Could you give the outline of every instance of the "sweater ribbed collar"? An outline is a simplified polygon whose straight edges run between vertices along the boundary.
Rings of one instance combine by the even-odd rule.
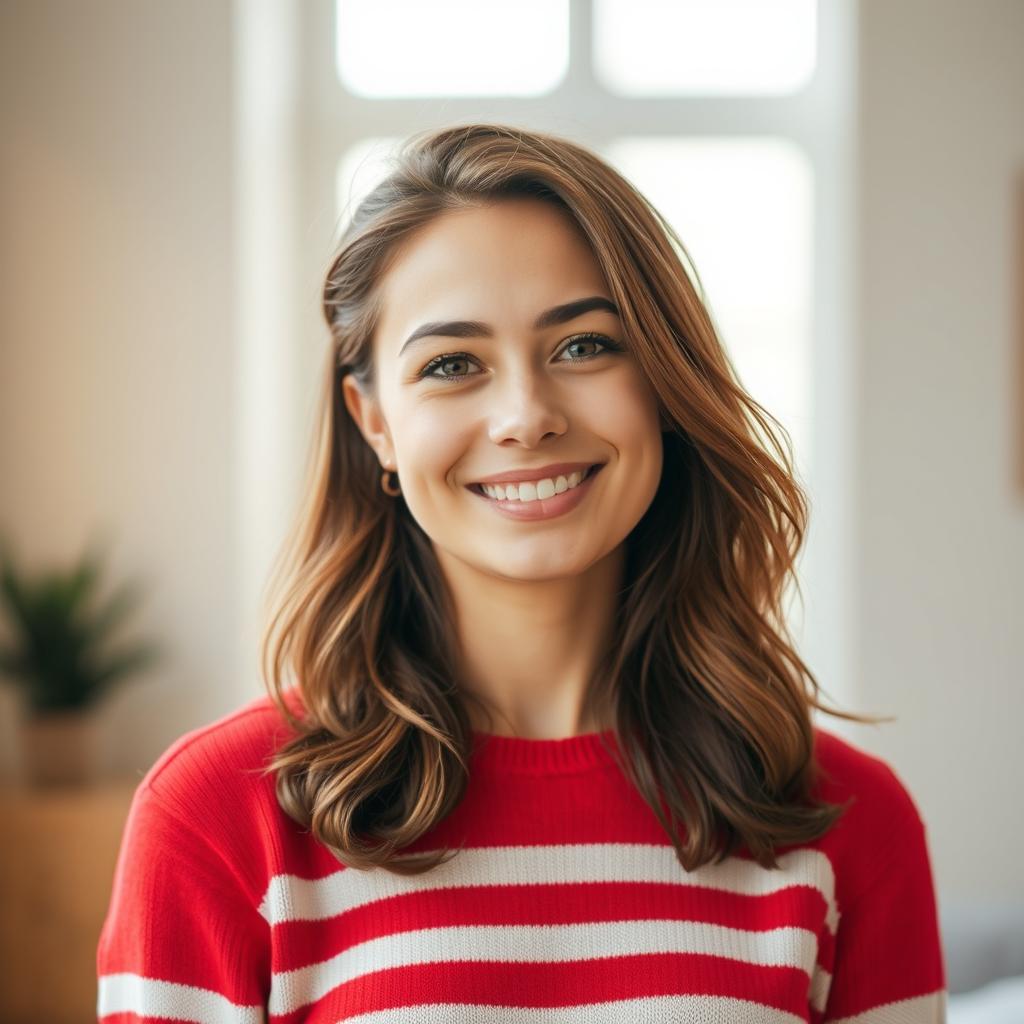
[[[560,774],[577,772],[614,764],[614,756],[606,747],[617,750],[615,729],[586,733],[564,738],[552,739],[525,738],[472,730],[473,747],[470,767],[489,769],[504,773],[531,774]]]

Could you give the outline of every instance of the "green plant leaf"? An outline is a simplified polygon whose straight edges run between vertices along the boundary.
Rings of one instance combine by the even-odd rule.
[[[135,608],[141,599],[142,589],[141,584],[137,581],[128,581],[120,586],[108,599],[107,604],[93,616],[89,625],[89,634],[96,640],[100,639],[113,629],[129,612]]]
[[[100,559],[97,552],[88,552],[79,565],[67,578],[58,581],[62,589],[62,595],[65,607],[72,608],[81,607],[95,588],[100,572]]]
[[[106,688],[125,674],[139,672],[157,662],[162,654],[161,649],[154,644],[136,646],[129,650],[114,654],[103,668],[94,675],[93,680],[96,689]]]
[[[16,620],[16,624],[26,628],[30,626],[33,617],[31,595],[27,592],[25,583],[19,576],[16,568],[11,560],[5,556],[0,577],[0,589],[6,604]]]
[[[136,581],[124,582],[101,607],[96,607],[96,594],[104,557],[100,546],[94,544],[76,564],[64,571],[45,571],[29,577],[16,568],[9,544],[0,539],[0,592],[13,628],[13,645],[0,649],[0,670],[12,678],[23,692],[34,713],[86,707],[115,682],[150,665],[157,659],[160,650],[151,644],[140,644],[111,653],[106,650],[109,635],[139,602],[142,588]]]

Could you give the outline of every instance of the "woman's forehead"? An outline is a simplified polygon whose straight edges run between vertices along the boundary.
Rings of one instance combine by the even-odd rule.
[[[466,320],[526,327],[542,311],[561,302],[591,294],[608,294],[603,273],[586,241],[557,209],[535,200],[525,206],[518,200],[519,212],[487,208],[446,212],[421,229],[405,245],[382,279],[380,333],[399,348],[409,334],[424,322]]]

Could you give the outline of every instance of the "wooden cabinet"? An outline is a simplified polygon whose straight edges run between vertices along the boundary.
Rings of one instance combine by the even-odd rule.
[[[0,788],[0,821],[3,825],[0,843],[0,1020],[8,1024],[85,1024],[96,1021],[96,946],[109,900],[117,852],[136,781],[128,780],[83,788]]]

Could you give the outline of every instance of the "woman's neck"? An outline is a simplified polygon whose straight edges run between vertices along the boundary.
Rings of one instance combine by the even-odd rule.
[[[461,655],[460,682],[473,700],[466,701],[472,724],[480,731],[531,738],[561,738],[611,728],[612,720],[606,698],[600,708],[592,686],[613,636],[624,565],[624,545],[577,577],[542,581],[515,581],[484,575],[438,552],[456,612],[457,645]]]

